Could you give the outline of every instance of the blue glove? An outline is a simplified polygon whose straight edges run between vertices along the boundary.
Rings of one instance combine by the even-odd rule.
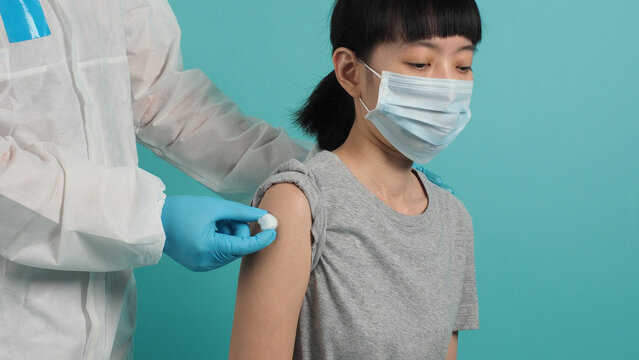
[[[225,200],[209,197],[181,196],[171,196],[166,199],[163,209],[162,220],[166,237],[164,252],[176,261],[191,270],[201,272],[219,268],[241,257],[263,249],[275,240],[276,232],[272,230],[262,232],[250,237],[250,230],[247,222],[256,221],[268,211]]]
[[[455,193],[454,189],[448,185],[444,184],[442,178],[433,172],[423,167],[419,166],[414,166],[416,170],[417,170],[425,174],[428,179],[435,184],[440,187],[448,191],[452,194],[454,195]]]

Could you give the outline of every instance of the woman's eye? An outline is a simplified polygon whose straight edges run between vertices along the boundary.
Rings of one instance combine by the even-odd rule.
[[[425,69],[430,66],[430,64],[424,63],[410,63],[411,66],[418,70],[422,70]]]
[[[460,71],[464,73],[472,71],[472,67],[468,66],[470,67],[458,67],[459,71]]]

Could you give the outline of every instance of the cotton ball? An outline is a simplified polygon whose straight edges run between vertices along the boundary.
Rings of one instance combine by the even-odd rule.
[[[276,229],[278,225],[278,221],[277,220],[274,216],[270,214],[266,214],[258,220],[258,224],[260,225],[262,231],[267,230],[274,230]]]

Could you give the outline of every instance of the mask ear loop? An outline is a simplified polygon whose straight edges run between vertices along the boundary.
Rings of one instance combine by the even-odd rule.
[[[358,59],[365,67],[379,78],[382,79],[382,76],[373,69],[362,60],[360,59]],[[361,97],[361,95],[358,99],[365,109],[366,109],[367,113],[370,113],[370,111],[368,107],[366,105]]]
[[[370,110],[369,109],[363,101],[361,97],[358,98],[358,99],[363,106],[367,112],[368,113],[370,113]]]
[[[382,76],[373,69],[363,61],[360,59],[358,59],[364,66],[379,78],[382,79]]]

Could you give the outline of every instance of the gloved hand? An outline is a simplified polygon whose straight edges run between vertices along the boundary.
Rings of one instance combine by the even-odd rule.
[[[415,165],[415,169],[425,174],[428,179],[435,184],[440,187],[448,191],[452,194],[454,195],[455,193],[454,189],[443,182],[442,178],[433,172],[423,167]]]
[[[250,236],[250,230],[246,222],[256,221],[268,211],[251,207],[238,203],[211,197],[179,196],[168,196],[163,207],[162,220],[166,237],[164,252],[176,261],[191,270],[200,272],[212,270],[223,266],[241,257],[260,250],[271,244],[275,239],[277,233],[273,230],[264,231],[254,236]]]

